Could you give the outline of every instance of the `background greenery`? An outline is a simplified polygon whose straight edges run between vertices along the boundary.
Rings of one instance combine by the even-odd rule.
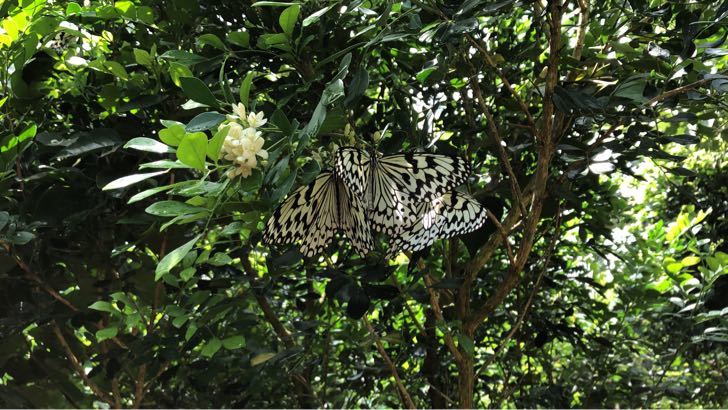
[[[728,407],[728,275],[728,184],[726,124],[728,1],[605,0],[495,1],[376,1],[238,2],[185,0],[56,2],[0,1],[0,246],[0,405],[7,407]],[[345,124],[354,130],[356,144],[371,144],[374,132],[389,128],[377,147],[385,153],[424,148],[466,156],[476,171],[467,186],[501,221],[464,238],[437,242],[428,252],[383,261],[379,252],[362,260],[342,241],[321,259],[303,260],[295,249],[270,249],[261,243],[261,230],[270,213],[285,195],[327,167],[335,146],[351,143]],[[226,180],[227,165],[214,156],[216,127],[239,101],[270,119],[263,129],[270,160],[247,179]]]

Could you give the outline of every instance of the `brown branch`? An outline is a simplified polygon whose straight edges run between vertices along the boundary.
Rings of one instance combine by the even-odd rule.
[[[559,208],[554,225],[556,227],[556,231],[547,248],[544,258],[544,263],[526,303],[514,326],[506,337],[499,345],[494,352],[489,361],[482,365],[476,373],[479,374],[490,366],[497,358],[499,354],[522,326],[537,293],[540,288],[541,281],[547,270],[552,257],[556,242],[560,236],[561,224],[561,213]]]
[[[426,288],[429,294],[431,306],[436,319],[440,322],[445,323],[445,320],[439,302],[439,296],[434,288],[433,289],[434,282],[430,274],[428,273],[423,275]],[[463,356],[455,344],[452,336],[448,329],[443,328],[444,338],[446,345],[452,354],[456,362],[460,363],[463,362]]]
[[[114,402],[114,408],[116,409],[120,409],[122,408],[121,397],[121,393],[119,384],[119,380],[117,377],[113,377],[111,381],[112,393],[113,398]]]
[[[479,41],[474,38],[470,34],[466,34],[466,37],[469,41],[483,56],[488,65],[498,76],[503,84],[516,101],[526,116],[531,130],[534,136],[538,134],[537,133],[535,121],[526,104],[519,94],[514,90],[508,79],[502,71],[496,65],[492,57]]]
[[[516,257],[515,262],[490,296],[482,305],[475,310],[463,324],[464,332],[473,333],[517,285],[521,278],[520,274],[526,263],[533,246],[536,232],[542,209],[549,175],[549,167],[553,151],[553,138],[557,133],[554,124],[555,107],[552,99],[558,80],[558,71],[561,30],[561,6],[559,0],[551,0],[549,4],[550,20],[549,54],[543,106],[544,117],[543,128],[537,138],[538,154],[535,174],[533,180],[533,189],[531,210],[524,223],[523,234]],[[466,281],[464,285],[470,286],[477,272],[490,257],[479,252],[466,268]],[[486,246],[490,243],[500,243],[499,236],[492,236]],[[511,228],[505,223],[511,223],[509,219],[513,213],[513,208],[503,225],[507,229]],[[485,249],[492,254],[497,246]]]
[[[52,323],[53,331],[63,348],[69,361],[71,362],[72,366],[77,374],[96,396],[113,407],[115,404],[111,397],[106,393],[88,377],[76,356],[71,349],[68,343],[63,335],[61,330],[57,323],[54,320]]]
[[[135,382],[135,391],[134,398],[132,406],[134,408],[139,408],[143,400],[145,393],[145,388],[146,368],[146,364],[142,364],[139,368]]]
[[[43,281],[43,279],[26,264],[18,254],[13,251],[12,247],[9,244],[3,243],[2,244],[6,251],[16,262],[25,275],[39,286],[44,291],[53,298],[74,312],[79,312],[79,309],[49,285]],[[128,349],[128,347],[116,337],[110,339],[115,343],[115,344],[123,349]],[[105,327],[96,322],[96,327],[100,330]]]
[[[701,86],[710,82],[714,79],[711,78],[706,78],[699,80],[681,87],[665,92],[651,99],[644,104],[644,106],[651,106],[656,103],[675,96],[685,93],[697,87]]]
[[[409,409],[415,409],[416,407],[413,402],[411,397],[405,387],[394,364],[384,348],[380,338],[370,323],[366,315],[364,315],[363,320],[368,330],[374,339],[377,349],[390,370],[395,381],[399,394],[404,406]]]
[[[578,25],[577,40],[572,53],[572,58],[577,61],[581,60],[583,49],[585,42],[585,37],[588,25],[589,13],[589,5],[588,0],[578,0],[579,8],[580,9]],[[576,66],[567,76],[567,81],[572,82],[577,79],[578,73]]]
[[[520,208],[523,215],[527,214],[523,201],[521,190],[507,154],[505,150],[504,143],[497,128],[494,118],[488,107],[482,94],[479,82],[477,79],[477,72],[472,76],[472,82],[471,87],[487,120],[488,126],[496,143],[498,153],[500,160],[508,175],[510,182],[511,192],[514,200]],[[473,70],[475,68],[471,65]]]
[[[508,240],[508,234],[500,223],[497,218],[490,210],[486,209],[486,213],[488,217],[491,221],[495,225],[501,236],[506,248],[508,258],[511,266],[515,266],[515,261],[510,243]]]
[[[273,328],[275,333],[278,337],[288,349],[295,347],[295,343],[291,334],[285,327],[273,310],[266,296],[254,290],[253,294],[266,320]],[[291,375],[301,407],[311,407],[311,402],[307,399],[315,397],[312,387],[306,378],[300,374],[293,374]],[[240,258],[243,269],[250,281],[251,286],[255,286],[258,280],[257,275],[250,262],[249,257],[249,251],[245,250]]]
[[[501,244],[503,240],[502,235],[491,235],[489,239],[476,253],[467,264],[465,268],[465,284],[472,283],[480,270],[490,259]],[[508,234],[521,219],[522,215],[519,207],[513,206],[506,217],[501,224],[505,232]],[[524,206],[529,206],[533,198],[532,194],[534,183],[530,182],[524,189]]]

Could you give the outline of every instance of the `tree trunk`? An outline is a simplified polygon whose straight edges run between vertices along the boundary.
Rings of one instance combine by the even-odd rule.
[[[474,388],[475,384],[474,363],[473,359],[469,354],[464,354],[462,362],[458,364],[459,373],[458,376],[458,386],[459,406],[460,408],[469,409],[473,408]]]

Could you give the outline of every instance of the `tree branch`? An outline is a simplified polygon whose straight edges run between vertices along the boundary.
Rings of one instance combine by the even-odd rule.
[[[537,131],[535,121],[526,104],[519,94],[514,90],[508,79],[502,71],[497,66],[492,57],[481,43],[469,34],[466,34],[466,37],[471,44],[481,53],[489,67],[497,74],[503,84],[516,101],[526,116],[530,128],[534,136],[537,135]]]
[[[76,356],[71,349],[60,328],[56,322],[52,320],[52,325],[53,331],[64,350],[69,361],[77,374],[96,396],[113,407],[115,406],[114,400],[88,377]]]
[[[390,369],[402,401],[404,406],[409,409],[414,409],[416,408],[397,371],[396,367],[387,353],[378,335],[370,323],[366,315],[364,315],[363,320],[368,330],[374,339],[376,347],[383,359]]]
[[[585,42],[585,37],[588,25],[589,13],[589,5],[588,0],[578,0],[579,8],[580,10],[578,26],[577,39],[575,46],[572,53],[572,58],[577,61],[581,60],[583,49]],[[578,70],[576,67],[567,75],[567,82],[573,82],[578,77]]]
[[[278,337],[288,349],[295,347],[295,342],[290,332],[286,329],[273,310],[265,296],[256,291],[252,291],[254,296],[263,313],[264,317],[273,328],[275,333]],[[292,374],[291,376],[298,395],[301,407],[311,407],[311,404],[307,398],[315,398],[312,387],[306,378],[300,374]],[[244,270],[253,287],[257,282],[257,275],[250,262],[249,257],[249,251],[246,249],[240,259]]]
[[[430,297],[430,301],[436,320],[444,323],[445,321],[439,302],[439,296],[433,287],[434,281],[429,273],[424,273],[424,279],[425,285]],[[461,363],[463,360],[463,356],[455,344],[451,334],[448,329],[443,329],[445,343],[453,356],[456,362]]]
[[[648,107],[666,99],[685,93],[693,89],[708,83],[712,81],[712,78],[705,78],[700,80],[699,80],[681,87],[665,92],[647,101],[644,105]]]
[[[471,88],[475,94],[481,109],[487,120],[488,126],[496,143],[497,149],[501,162],[507,173],[510,181],[511,192],[514,200],[520,208],[523,215],[527,214],[524,205],[521,190],[507,154],[505,150],[503,138],[502,140],[493,116],[488,107],[482,95],[479,82],[477,78],[477,73],[475,73],[472,78]]]

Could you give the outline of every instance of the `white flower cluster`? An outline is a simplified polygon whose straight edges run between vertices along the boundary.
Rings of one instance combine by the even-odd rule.
[[[227,172],[227,176],[231,179],[239,175],[244,178],[252,175],[252,169],[256,168],[257,164],[257,157],[264,159],[268,159],[268,152],[262,148],[265,142],[261,135],[261,131],[256,130],[267,122],[262,111],[257,113],[250,112],[246,117],[246,111],[244,105],[239,103],[233,106],[233,115],[228,115],[228,122],[221,124],[220,128],[228,127],[227,135],[223,143],[222,150],[224,154],[224,159],[233,162],[233,168]]]

